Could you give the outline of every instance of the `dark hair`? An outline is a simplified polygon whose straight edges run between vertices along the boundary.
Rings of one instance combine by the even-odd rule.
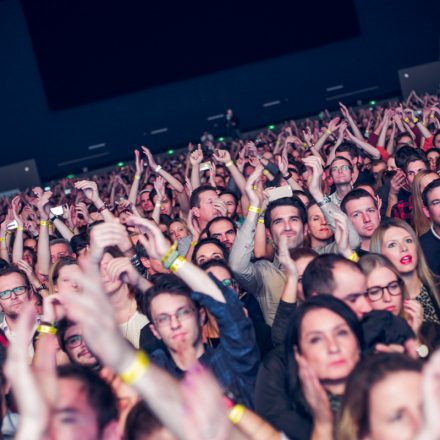
[[[424,155],[420,154],[413,154],[409,156],[408,156],[404,164],[403,172],[407,173],[407,171],[409,164],[418,161],[422,161],[425,165],[428,171],[429,170],[430,170],[429,162]]]
[[[221,217],[216,217],[209,221],[205,228],[205,230],[207,233],[208,237],[211,237],[210,232],[209,230],[212,225],[220,221],[224,221],[224,220],[228,221],[231,225],[234,231],[237,232],[237,227],[232,219],[228,217],[224,216],[219,216]]]
[[[396,145],[398,145],[401,139],[405,137],[408,137],[412,139],[412,137],[409,132],[401,132],[395,136],[395,141]],[[403,144],[403,146],[408,146],[405,144]],[[412,148],[411,146],[410,148]]]
[[[356,188],[347,193],[341,202],[340,209],[347,215],[346,206],[349,202],[353,200],[357,200],[361,198],[367,197],[373,200],[374,206],[377,207],[377,201],[365,190],[361,188]]]
[[[239,198],[237,196],[233,191],[225,190],[220,193],[220,196],[225,195],[231,195],[234,199],[237,206],[238,202]]]
[[[150,322],[154,322],[151,313],[151,304],[153,299],[161,294],[166,293],[172,295],[184,296],[191,300],[191,289],[179,278],[173,274],[160,274],[154,278],[154,285],[147,290],[143,296],[141,302],[141,310],[148,318]]]
[[[403,170],[403,169],[408,158],[411,156],[420,155],[418,156],[422,157],[418,150],[412,147],[407,145],[404,145],[398,149],[395,153],[395,158],[396,166],[401,169]]]
[[[346,162],[348,164],[350,171],[353,171],[353,167],[351,163],[346,157],[340,156],[336,156],[332,161],[329,166],[331,172],[331,169],[335,161],[336,162],[338,160],[342,160]]]
[[[68,329],[75,324],[74,322],[66,318],[64,318],[57,322],[57,336],[59,347],[60,347],[62,351],[69,355],[66,345],[65,340],[65,334]]]
[[[289,252],[290,256],[295,262],[302,258],[307,257],[317,258],[319,255],[316,251],[311,248],[307,247],[298,247],[300,248],[290,249]]]
[[[439,179],[437,179],[429,183],[425,188],[422,193],[422,200],[425,207],[428,207],[428,196],[431,191],[438,187],[440,187],[440,176]]]
[[[283,206],[291,206],[295,208],[299,211],[299,215],[302,222],[304,225],[307,221],[307,215],[305,206],[299,198],[295,197],[283,197],[285,198],[280,198],[269,203],[264,216],[264,220],[266,228],[270,229],[271,225],[271,221],[272,211],[276,208]]]
[[[65,244],[69,255],[72,255],[73,252],[70,244],[69,241],[63,238],[57,238],[50,240],[49,245],[50,247],[57,244]]]
[[[74,253],[77,255],[90,244],[90,238],[88,233],[84,232],[73,236],[70,241],[70,244]]]
[[[33,248],[26,246],[24,246],[23,249],[23,253],[26,251],[30,254],[32,262],[32,267],[34,267],[37,261],[37,255]]]
[[[53,290],[54,286],[56,285],[60,274],[61,269],[66,266],[77,265],[78,267],[78,263],[77,260],[69,256],[67,257],[62,257],[53,265],[52,266],[50,270],[49,277],[50,290],[54,291]]]
[[[352,143],[348,142],[343,142],[336,148],[335,153],[337,157],[338,153],[345,152],[349,153],[350,157],[354,159],[355,158],[359,156],[359,150],[357,146]]]
[[[317,257],[308,265],[303,274],[302,280],[304,296],[306,298],[310,297],[313,293],[331,295],[336,287],[335,284],[333,271],[336,264],[344,264],[362,273],[362,271],[357,264],[345,258],[340,255],[329,253]]]
[[[158,431],[165,427],[144,401],[140,401],[133,406],[129,412],[126,419],[124,432],[123,436],[123,440],[139,440],[142,438],[148,438]]]
[[[379,353],[370,355],[360,362],[355,368],[348,379],[345,392],[342,400],[339,420],[337,424],[338,430],[337,438],[342,440],[364,438],[370,433],[369,418],[369,410],[370,394],[374,385],[382,381],[390,374],[404,371],[421,372],[422,366],[421,362],[401,353]],[[404,383],[401,387],[405,387]]]
[[[172,217],[166,214],[160,214],[159,219],[159,223],[164,225],[168,227],[173,221]]]
[[[190,208],[192,208],[196,207],[200,208],[200,194],[207,191],[212,191],[216,192],[216,188],[210,185],[201,185],[192,192],[190,199]]]
[[[169,187],[165,187],[164,190],[166,196],[170,201],[171,203],[173,200],[173,195],[172,191]],[[154,204],[154,198],[157,194],[157,191],[154,189],[152,189],[149,194],[149,198],[152,203]]]
[[[192,262],[196,264],[196,260],[197,254],[201,247],[205,245],[206,244],[213,244],[217,246],[222,252],[224,256],[224,261],[228,261],[229,257],[229,253],[225,245],[217,239],[215,238],[207,238],[200,241],[199,241],[197,245],[195,246],[192,257]]]
[[[220,267],[226,270],[233,279],[234,275],[231,269],[225,260],[209,260],[200,265],[201,269],[206,272],[213,267]]]
[[[27,288],[29,292],[29,296],[30,294],[30,286],[29,281],[25,272],[24,272],[17,267],[12,265],[9,265],[0,270],[0,278],[12,274],[17,274],[21,276],[23,280],[24,284]]]
[[[80,382],[85,390],[88,402],[90,406],[95,412],[99,432],[101,435],[106,426],[112,421],[117,421],[118,417],[118,411],[117,400],[110,385],[97,374],[88,368],[72,364],[70,365],[64,365],[57,368],[57,374],[59,378],[76,380]]]

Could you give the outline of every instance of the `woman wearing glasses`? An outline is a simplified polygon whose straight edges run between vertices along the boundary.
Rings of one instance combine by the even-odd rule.
[[[405,285],[399,273],[389,259],[379,254],[370,253],[360,258],[359,263],[367,279],[367,294],[373,310],[386,310],[390,312],[395,316],[399,316],[405,319],[417,337],[418,343],[418,347],[422,347],[419,351],[420,355],[426,354],[426,348],[422,345],[427,344],[429,352],[440,344],[440,326],[434,323],[424,321],[423,316],[423,307],[421,303],[415,299],[410,299]]]

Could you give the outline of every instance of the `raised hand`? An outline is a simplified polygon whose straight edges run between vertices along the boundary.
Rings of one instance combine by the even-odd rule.
[[[216,154],[215,152],[213,155],[213,157],[217,162],[225,164],[229,162],[231,159],[231,157],[229,151],[225,150],[218,150]]]
[[[111,259],[108,264],[106,270],[110,277],[114,281],[121,280],[122,282],[127,283],[133,286],[136,286],[141,276],[131,263],[129,258],[125,257],[120,257]]]
[[[99,199],[99,194],[98,190],[97,183],[93,181],[84,180],[76,182],[75,181],[74,187],[79,190],[82,190],[84,194],[87,198],[88,199],[94,203],[95,203],[100,200]]]
[[[104,222],[106,223],[99,224],[92,228],[90,235],[90,248],[89,257],[95,264],[100,262],[104,253],[105,248],[111,246],[117,246],[122,250],[127,249],[127,243],[131,248],[130,239],[124,226],[115,222]]]
[[[253,172],[249,177],[246,182],[245,191],[251,205],[256,207],[260,207],[260,198],[256,191],[256,182],[261,178],[264,168],[259,162]]]
[[[17,223],[18,227],[23,227],[23,221],[20,215],[19,216],[20,204],[21,206],[20,196],[15,196],[12,201],[11,204],[12,211],[14,218],[14,219]]]
[[[164,200],[166,196],[165,191],[165,179],[161,176],[157,176],[154,182],[154,187],[156,191],[158,197],[158,201],[160,202]]]
[[[332,132],[335,132],[338,128],[338,124],[340,120],[340,118],[338,117],[334,117],[329,123],[327,129]]]
[[[37,205],[40,215],[41,219],[47,219],[49,214],[50,209],[49,205],[49,201],[52,196],[52,191],[48,191],[43,193],[41,197],[39,197]]]
[[[136,175],[140,177],[142,174],[144,167],[144,163],[143,159],[140,158],[140,154],[138,150],[134,150],[135,157],[135,161]]]
[[[404,187],[406,182],[406,176],[405,174],[400,168],[392,178],[390,182],[390,193],[394,193],[392,194],[396,195],[399,193],[400,189]]]
[[[200,165],[200,164],[203,160],[203,154],[201,146],[199,143],[197,149],[190,154],[190,162],[193,167],[196,166]]]
[[[348,258],[353,254],[353,250],[349,243],[349,219],[343,212],[333,211],[333,217],[335,221],[335,231],[334,233],[335,241],[338,247],[339,252],[345,257]]]
[[[307,185],[310,192],[315,198],[320,196],[322,193],[321,186],[322,182],[323,170],[321,163],[318,157],[314,156],[310,156],[302,159],[303,163],[312,170],[312,174],[308,180]]]
[[[156,170],[158,165],[157,164],[151,152],[147,147],[143,146],[141,147],[143,152],[147,158],[148,164],[149,167],[154,171]]]
[[[403,305],[404,311],[405,311],[408,323],[416,335],[418,335],[422,324],[423,324],[423,308],[421,303],[417,300],[405,299]]]
[[[295,263],[292,259],[288,247],[288,240],[285,235],[281,235],[279,240],[278,247],[278,258],[280,263],[289,276],[297,279],[298,275],[297,268]]]

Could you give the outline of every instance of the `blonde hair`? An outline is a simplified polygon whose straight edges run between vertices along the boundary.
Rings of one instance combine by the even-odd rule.
[[[392,227],[400,228],[408,232],[416,246],[417,252],[417,266],[416,268],[417,274],[422,283],[430,290],[438,305],[439,303],[440,305],[439,294],[434,281],[434,277],[426,262],[419,240],[414,230],[409,224],[402,220],[394,218],[389,219],[378,227],[371,238],[370,247],[371,252],[382,254],[383,239],[386,231]]]
[[[431,228],[431,223],[430,219],[426,216],[423,210],[423,205],[421,189],[421,182],[424,177],[430,174],[435,174],[434,172],[427,170],[423,170],[418,173],[414,178],[412,185],[412,195],[413,211],[412,215],[414,227],[416,234],[420,236],[427,232]]]

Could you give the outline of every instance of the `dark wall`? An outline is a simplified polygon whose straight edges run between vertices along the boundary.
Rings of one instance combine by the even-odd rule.
[[[375,98],[399,93],[397,69],[438,59],[439,47],[438,19],[440,10],[439,1],[360,0],[356,2],[361,30],[359,37],[277,59],[226,71],[220,73],[64,111],[50,112],[46,102],[25,22],[18,0],[0,1],[0,125],[1,165],[36,157],[41,177],[63,176],[87,166],[91,168],[131,157],[133,148],[143,143],[155,149],[165,148],[197,137],[204,127],[219,131],[207,119],[211,115],[222,114],[228,105],[235,109],[246,129],[288,117],[315,113],[325,107],[335,107],[339,98],[349,103],[360,99]],[[149,134],[162,127],[169,130],[156,135]],[[95,155],[100,157],[74,162],[82,158]],[[106,146],[89,149],[91,145],[102,144]],[[271,105],[263,104],[277,101],[281,104]]]

